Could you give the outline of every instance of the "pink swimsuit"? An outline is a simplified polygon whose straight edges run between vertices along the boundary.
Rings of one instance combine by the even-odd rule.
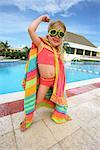
[[[37,58],[38,64],[40,64],[53,65],[54,67],[54,53],[48,49],[44,46],[38,53],[38,60]],[[40,84],[51,87],[53,87],[54,84],[54,80],[56,79],[52,78],[46,78],[40,77]]]
[[[54,67],[54,53],[46,48],[44,47],[38,54],[38,64],[44,64],[53,65]]]

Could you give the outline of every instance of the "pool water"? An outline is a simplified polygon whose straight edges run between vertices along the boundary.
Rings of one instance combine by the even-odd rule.
[[[21,85],[21,82],[24,76],[25,64],[26,63],[18,62],[11,62],[9,63],[0,63],[0,94],[4,94],[14,92],[23,91],[23,89]],[[68,83],[75,82],[89,79],[98,78],[100,77],[100,65],[96,65],[94,68],[93,64],[90,68],[90,64],[89,66],[84,65],[80,65],[80,68],[78,63],[78,65],[72,64],[68,67],[65,63],[65,67],[66,81]],[[86,71],[93,69],[94,69],[95,67],[95,70],[92,70],[92,73],[82,71],[82,69],[89,69]],[[81,71],[77,70],[81,68]],[[96,73],[97,72],[99,73]]]

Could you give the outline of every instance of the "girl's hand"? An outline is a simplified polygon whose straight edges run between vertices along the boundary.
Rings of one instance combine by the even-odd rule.
[[[50,17],[47,15],[42,15],[44,16],[40,16],[42,17],[42,21],[45,22],[49,22],[50,21]]]

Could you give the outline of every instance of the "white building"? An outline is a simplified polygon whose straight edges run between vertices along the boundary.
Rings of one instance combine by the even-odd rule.
[[[100,48],[98,48],[83,36],[81,35],[76,34],[69,32],[67,32],[64,39],[64,46],[63,46],[66,51],[65,54],[65,60],[69,61],[73,59],[78,60],[82,59],[83,61],[83,59],[88,60],[99,60],[100,62]]]

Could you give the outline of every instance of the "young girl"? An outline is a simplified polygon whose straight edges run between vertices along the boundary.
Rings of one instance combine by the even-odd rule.
[[[71,119],[67,114],[67,102],[64,98],[64,94],[65,78],[63,61],[61,53],[61,45],[63,40],[64,34],[65,36],[66,29],[65,24],[60,21],[51,22],[49,25],[48,30],[48,34],[45,38],[41,38],[36,34],[36,30],[41,22],[49,22],[50,20],[49,16],[45,15],[43,15],[38,18],[31,23],[28,29],[29,34],[32,40],[33,46],[34,48],[34,44],[37,49],[38,53],[37,58],[37,62],[39,74],[39,85],[38,90],[36,96],[36,103],[37,107],[42,101],[43,103],[46,94],[49,90],[50,88],[54,88],[53,91],[53,93],[49,101],[51,101],[52,104],[51,105],[55,108],[53,113],[52,116],[52,120],[57,123],[64,123],[67,121],[71,120]],[[33,112],[26,114],[24,121],[21,123],[20,127],[21,131],[25,131],[32,123],[33,116]],[[23,87],[25,87],[25,82],[23,82]]]

